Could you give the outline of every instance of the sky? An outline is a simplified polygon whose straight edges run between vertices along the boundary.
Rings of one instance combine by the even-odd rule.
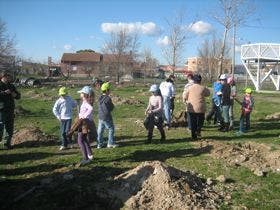
[[[38,62],[46,62],[48,55],[52,57],[53,61],[58,62],[61,58],[63,53],[72,52],[82,49],[91,49],[97,52],[102,52],[102,47],[109,38],[110,33],[125,28],[131,32],[135,32],[139,34],[139,41],[140,45],[138,49],[140,53],[146,48],[150,49],[154,57],[158,59],[161,64],[167,63],[162,54],[162,49],[168,42],[168,31],[167,20],[174,20],[174,18],[179,12],[183,11],[185,15],[185,24],[187,32],[190,36],[186,41],[186,45],[182,55],[181,64],[183,64],[187,57],[194,57],[198,55],[198,48],[204,40],[210,37],[211,32],[215,31],[218,37],[222,37],[223,31],[223,27],[216,22],[210,15],[212,13],[219,13],[218,0],[212,0],[98,0],[0,0],[0,17],[2,21],[6,23],[7,32],[12,36],[15,35],[16,45],[19,56]],[[280,5],[280,1],[276,0],[251,0],[256,9],[254,13],[243,26],[237,27],[236,32],[237,53],[236,56],[237,63],[240,62],[238,50],[241,44],[254,43],[280,43],[280,15],[279,11]],[[229,44],[231,44],[233,39],[233,32],[229,31]]]

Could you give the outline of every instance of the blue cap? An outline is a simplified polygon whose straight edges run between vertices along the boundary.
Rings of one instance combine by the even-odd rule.
[[[158,91],[158,86],[155,84],[151,85],[151,86],[149,90],[150,92],[154,92]]]
[[[91,94],[92,92],[92,88],[89,86],[85,86],[80,90],[77,92],[80,93]]]

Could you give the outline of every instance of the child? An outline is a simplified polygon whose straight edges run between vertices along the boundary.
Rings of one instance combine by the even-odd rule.
[[[145,121],[145,126],[148,132],[147,140],[146,143],[151,143],[153,132],[154,126],[155,124],[160,132],[161,136],[160,142],[166,141],[165,140],[165,133],[163,127],[163,105],[162,98],[159,93],[159,89],[157,85],[155,84],[151,86],[149,91],[152,92],[153,95],[149,97],[149,103],[147,108],[145,112],[145,114],[147,117]]]
[[[59,149],[60,151],[63,150],[71,148],[71,138],[68,137],[67,134],[71,127],[72,119],[72,110],[77,106],[77,102],[71,98],[68,94],[66,87],[61,87],[58,94],[60,97],[55,103],[53,107],[53,112],[56,117],[60,122],[60,131],[61,141],[61,145]]]
[[[98,132],[98,139],[97,137],[98,143],[97,148],[99,149],[103,147],[103,137],[104,129],[106,128],[109,130],[107,148],[114,148],[120,146],[114,142],[114,125],[112,115],[111,113],[114,108],[114,105],[109,95],[110,93],[111,84],[108,82],[106,82],[102,84],[101,88],[102,94],[99,98],[98,103],[99,101],[99,112],[98,110],[99,118],[98,129],[97,134]]]
[[[239,132],[237,133],[242,133],[247,132],[250,128],[250,114],[252,111],[254,104],[254,100],[252,96],[251,97],[252,91],[252,89],[250,88],[246,88],[245,91],[245,95],[242,102],[241,102],[236,99],[237,102],[241,104],[241,110],[240,125]],[[245,130],[244,127],[244,118],[246,122]]]
[[[85,121],[83,122],[88,122],[85,124],[91,124],[92,121],[93,123],[93,108],[91,104],[92,102],[92,90],[89,86],[85,86],[79,91],[82,103],[80,109],[79,115],[79,119]],[[78,132],[78,143],[82,152],[83,156],[83,160],[79,163],[82,165],[89,163],[93,158],[92,152],[90,146],[88,139],[88,128],[83,125],[79,127]]]

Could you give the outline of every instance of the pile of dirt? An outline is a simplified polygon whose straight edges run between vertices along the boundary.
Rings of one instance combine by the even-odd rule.
[[[270,115],[268,115],[264,118],[267,120],[280,120],[280,112],[276,113]]]
[[[145,103],[133,97],[127,98],[123,98],[117,95],[113,95],[112,98],[113,103],[116,105],[140,105]]]
[[[108,201],[113,201],[108,205],[114,208],[121,208],[123,206],[128,209],[218,209],[219,205],[222,201],[223,197],[217,193],[200,178],[191,172],[184,172],[172,167],[170,167],[158,161],[148,161],[141,164],[135,168],[124,173],[114,178],[114,183],[109,186],[105,187],[104,183],[99,183],[96,187],[98,197],[102,198]]]
[[[222,159],[231,165],[239,166],[243,166],[248,168],[258,176],[262,176],[266,173],[270,171],[276,172],[280,172],[280,150],[278,149],[272,148],[268,146],[263,144],[259,144],[252,142],[247,142],[242,144],[240,143],[236,144],[224,143],[213,141],[204,141],[200,143],[200,147],[211,146],[213,148],[210,153],[213,156],[218,159]]]
[[[14,112],[16,116],[20,115],[21,116],[27,115],[31,113],[30,111],[23,108],[22,106],[18,105],[17,107],[16,105]]]
[[[172,125],[172,127],[186,127],[187,123],[186,112],[184,111],[180,111],[182,112],[177,113],[174,115],[171,123]]]
[[[30,146],[36,146],[44,144],[49,144],[54,143],[55,139],[54,136],[47,135],[40,130],[40,128],[36,127],[24,127],[26,128],[22,128],[14,133],[12,143],[13,145]]]

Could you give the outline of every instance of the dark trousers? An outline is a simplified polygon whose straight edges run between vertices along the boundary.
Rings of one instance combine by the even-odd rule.
[[[214,115],[214,125],[217,121],[220,122],[222,121],[221,110],[219,106],[216,106],[215,102],[214,104],[214,99],[212,99],[212,105],[211,109],[208,113],[206,117],[206,120],[209,121],[211,120]]]
[[[78,143],[80,147],[81,151],[83,155],[83,157],[85,160],[89,159],[88,156],[92,155],[92,151],[91,150],[90,145],[87,138],[87,134],[83,134],[82,132],[78,132]]]
[[[0,112],[0,140],[1,142],[4,135],[4,144],[7,146],[11,146],[11,142],[13,134],[14,128],[14,113],[12,112]]]
[[[163,119],[164,118],[160,117],[157,119],[156,120],[154,115],[149,115],[147,119],[146,128],[148,132],[147,141],[150,142],[151,142],[153,134],[154,126],[158,126],[157,127],[161,135],[161,141],[164,141],[165,139],[165,132],[163,128]]]
[[[192,135],[192,139],[197,139],[197,134],[200,133],[203,125],[205,116],[204,115],[206,114],[202,113],[191,113],[189,112],[190,117],[191,131]]]
[[[240,126],[239,130],[240,132],[244,132],[250,130],[250,112],[248,113],[242,113],[240,119]],[[246,123],[245,129],[244,126],[244,119]]]

